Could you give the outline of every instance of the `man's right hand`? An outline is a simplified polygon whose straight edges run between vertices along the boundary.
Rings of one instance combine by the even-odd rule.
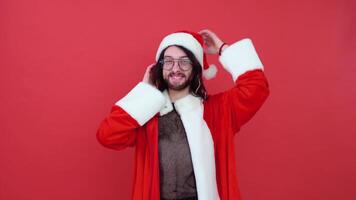
[[[150,72],[152,68],[156,63],[154,63],[150,65],[146,68],[146,71],[144,75],[142,83],[143,82],[150,84],[154,86],[154,84],[150,78]]]

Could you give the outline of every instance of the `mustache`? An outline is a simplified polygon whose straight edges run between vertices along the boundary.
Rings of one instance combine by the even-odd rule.
[[[176,72],[172,72],[168,74],[169,77],[174,76],[180,76],[185,77],[185,74],[184,73]]]

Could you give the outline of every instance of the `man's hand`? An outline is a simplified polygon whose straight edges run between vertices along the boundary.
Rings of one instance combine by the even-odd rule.
[[[155,66],[156,63],[154,63],[150,65],[146,68],[146,71],[143,78],[142,82],[144,82],[150,84],[154,86],[154,85],[151,79],[150,78],[150,72],[153,66]]]
[[[205,47],[204,48],[204,52],[208,54],[217,54],[219,53],[219,49],[224,43],[215,33],[207,29],[205,29],[200,31],[199,30],[199,34],[201,34],[204,40]],[[227,46],[228,45],[224,45],[223,49],[225,49]]]

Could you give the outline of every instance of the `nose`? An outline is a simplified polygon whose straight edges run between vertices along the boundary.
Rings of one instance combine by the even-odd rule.
[[[180,70],[180,68],[178,62],[179,61],[174,61],[172,68],[172,72],[173,70],[175,72]]]

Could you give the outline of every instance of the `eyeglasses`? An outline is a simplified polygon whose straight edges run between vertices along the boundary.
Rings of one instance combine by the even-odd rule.
[[[180,70],[185,71],[190,70],[192,66],[192,62],[188,59],[178,59],[166,58],[158,62],[163,65],[163,69],[168,70],[172,70],[173,66],[174,66],[175,62],[177,62],[180,69]]]

